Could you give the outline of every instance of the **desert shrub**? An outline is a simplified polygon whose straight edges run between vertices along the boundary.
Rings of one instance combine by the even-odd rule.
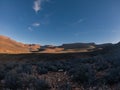
[[[116,59],[112,60],[112,68],[116,68],[120,67],[120,59],[114,60]]]
[[[6,63],[5,67],[7,71],[14,69],[18,64],[15,62],[9,62],[7,63]]]
[[[93,71],[90,66],[86,65],[82,65],[78,66],[74,68],[69,71],[69,75],[70,75],[72,80],[75,82],[79,83],[80,84],[92,84],[95,78],[94,75],[95,77],[95,75]]]
[[[6,73],[5,68],[3,65],[0,65],[0,80],[4,79]]]
[[[12,89],[12,90],[16,90],[22,86],[22,84],[18,74],[17,75],[16,71],[12,70],[13,71],[8,72],[6,76],[5,77],[5,88]]]
[[[37,62],[36,65],[38,67],[45,67],[45,62]],[[33,63],[32,62],[32,64],[33,64]],[[34,63],[34,65],[35,65],[35,64]]]
[[[43,80],[41,80],[33,75],[23,74],[21,74],[21,77],[20,75],[23,89],[27,90],[25,89],[29,88],[27,89],[38,90],[48,90],[49,88],[49,87],[48,83]]]
[[[61,69],[65,71],[66,67],[66,65],[62,62],[57,62],[59,61],[53,63],[55,64],[53,66],[57,68],[57,70]]]
[[[34,79],[33,86],[35,89],[36,90],[49,90],[50,88],[50,87],[47,82],[46,82],[43,80],[38,79]]]
[[[68,62],[65,62],[63,65],[63,69],[66,71],[70,70],[72,67],[72,63]]]
[[[101,71],[105,70],[109,68],[109,66],[107,62],[98,62],[95,64],[95,68],[97,71]]]
[[[60,61],[56,61],[52,62],[48,61],[49,62],[39,62],[37,65],[37,69],[38,73],[42,74],[47,73],[47,71],[51,71],[56,72],[60,69],[61,69],[65,71],[69,70],[71,67],[71,63]],[[44,73],[42,73],[42,72],[43,72]]]
[[[32,88],[34,86],[32,85],[35,78],[33,75],[29,75],[29,74],[20,74],[20,78],[22,83],[22,88],[26,90],[27,88]],[[32,85],[32,86],[31,86]]]
[[[58,90],[72,90],[72,85],[66,82],[64,83],[60,83],[62,84],[58,85]]]
[[[49,72],[50,71],[57,72],[58,70],[58,68],[57,67],[53,65],[49,65],[47,68]]]
[[[23,73],[24,72],[22,66],[19,66],[15,68],[16,72],[19,73]]]
[[[31,74],[32,74],[32,65],[30,64],[25,64],[27,63],[23,64],[21,65],[23,66],[21,66],[24,73]]]
[[[54,72],[58,71],[58,66],[57,68],[54,64],[54,61],[53,63],[49,62],[48,62],[45,64],[45,68],[49,71],[53,71]]]
[[[83,58],[85,59],[80,59],[79,58],[79,62],[84,64],[88,63],[91,64],[95,63],[96,60],[93,58]],[[77,64],[78,62],[78,61],[76,62]]]
[[[108,84],[112,85],[120,82],[120,67],[118,68],[113,68],[107,72],[107,73],[104,77],[105,80],[104,80],[106,84]]]
[[[52,66],[55,67],[56,67],[56,71],[59,71],[57,70],[62,69],[64,71],[68,71],[72,66],[70,62],[68,61],[69,62],[63,61],[57,61],[53,63]]]
[[[41,80],[35,76],[33,75],[22,73],[19,74],[14,70],[11,71],[6,74],[4,81],[5,80],[4,86],[6,86],[3,88],[14,90],[20,89],[21,90],[31,89],[34,90],[49,90],[50,87],[49,87],[48,83],[44,82],[46,81]]]
[[[49,71],[44,67],[37,67],[37,70],[38,74],[45,74]]]

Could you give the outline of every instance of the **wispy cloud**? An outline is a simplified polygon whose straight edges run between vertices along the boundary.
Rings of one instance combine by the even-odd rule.
[[[34,29],[40,26],[40,23],[36,22],[32,24],[28,27],[29,32],[30,31],[34,31]]]
[[[41,11],[42,7],[42,5],[44,2],[48,2],[48,3],[52,1],[50,0],[34,0],[34,3],[33,8],[36,13],[39,13],[37,12]],[[39,22],[35,22],[31,24],[28,28],[28,30],[33,31],[34,28],[35,30],[35,28],[40,26],[42,24],[47,24],[48,22],[48,20],[46,20],[47,19],[52,15],[48,14],[44,17],[46,19],[43,21]]]
[[[33,31],[32,27],[29,26],[28,29],[29,31]]]
[[[34,3],[33,9],[34,9],[36,13],[41,10],[41,6],[42,0],[35,0]]]
[[[40,23],[36,22],[31,25],[34,27],[39,27],[40,25]]]
[[[36,13],[38,13],[42,8],[42,3],[45,2],[50,2],[52,0],[34,0],[34,3],[33,8]]]
[[[79,24],[84,22],[86,20],[84,19],[79,19],[79,20],[73,23],[73,25]]]

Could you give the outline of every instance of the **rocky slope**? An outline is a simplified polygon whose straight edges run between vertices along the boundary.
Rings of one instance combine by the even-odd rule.
[[[0,53],[30,53],[32,51],[36,51],[39,47],[40,49],[40,45],[32,44],[26,44],[18,42],[16,42],[16,41],[11,39],[8,37],[0,35]]]

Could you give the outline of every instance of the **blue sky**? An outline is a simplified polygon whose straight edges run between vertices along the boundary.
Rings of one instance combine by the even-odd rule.
[[[3,35],[11,37],[11,38],[21,42],[28,43],[38,43],[43,45],[46,44],[52,44],[59,45],[64,43],[79,42],[87,42],[106,43],[110,42],[115,43],[120,41],[120,0],[0,0],[0,34]]]

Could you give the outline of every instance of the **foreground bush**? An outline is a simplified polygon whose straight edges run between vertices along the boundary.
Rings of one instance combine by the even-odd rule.
[[[89,84],[89,85],[93,83],[94,79],[95,76],[93,75],[95,75],[93,71],[90,66],[86,65],[85,66],[81,65],[79,66],[74,68],[69,71],[69,73],[71,77],[71,79],[75,82],[79,83],[80,84]]]

